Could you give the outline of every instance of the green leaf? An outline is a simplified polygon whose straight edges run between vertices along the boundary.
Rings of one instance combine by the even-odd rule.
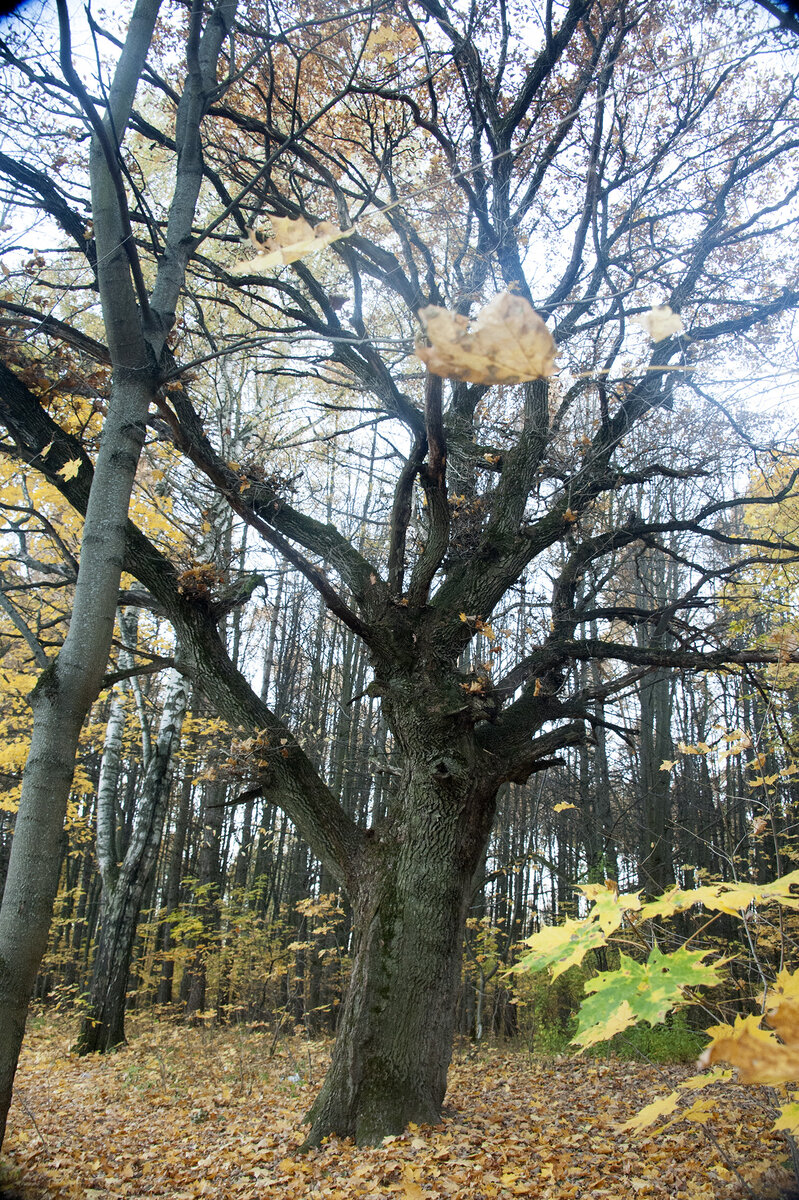
[[[654,946],[646,963],[638,963],[621,952],[619,969],[600,974],[585,984],[586,991],[593,994],[587,997],[580,1010],[578,1032],[573,1042],[584,1047],[608,1038],[618,1031],[618,1014],[623,1005],[629,1006],[630,1017],[625,1026],[644,1020],[652,1024],[662,1020],[671,1009],[685,1000],[684,989],[702,985],[714,986],[720,982],[719,970],[723,963],[705,964],[702,960],[710,951],[691,951],[683,947],[671,954],[664,954]]]

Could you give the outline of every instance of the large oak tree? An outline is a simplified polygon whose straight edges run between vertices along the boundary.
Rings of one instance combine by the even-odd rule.
[[[757,556],[798,551],[790,542],[743,535],[734,518],[745,498],[725,490],[764,449],[729,408],[724,377],[780,358],[784,325],[799,303],[795,241],[799,112],[791,57],[755,6],[583,0],[526,7],[412,0],[345,12],[321,4],[302,16],[287,3],[254,4],[236,20],[231,6],[176,8],[149,39],[139,3],[126,36],[93,28],[102,52],[117,48],[127,96],[123,112],[99,82],[84,86],[70,69],[62,22],[62,70],[30,55],[31,31],[19,26],[2,47],[8,73],[36,88],[47,118],[34,145],[22,113],[0,155],[4,194],[16,213],[46,214],[66,241],[13,272],[1,303],[6,322],[0,398],[5,450],[40,470],[86,518],[80,582],[97,589],[91,555],[101,513],[112,513],[118,548],[86,620],[77,601],[69,639],[35,691],[36,728],[49,705],[57,732],[72,630],[97,631],[92,664],[75,662],[71,738],[59,747],[63,786],[35,784],[44,760],[32,753],[0,921],[0,1028],[1,1105],[7,1106],[27,1003],[55,889],[54,863],[76,732],[101,682],[122,566],[173,625],[189,670],[215,707],[261,747],[254,785],[285,812],[351,900],[355,935],[352,972],[330,1071],[311,1111],[310,1144],[334,1132],[370,1143],[412,1121],[439,1121],[449,1064],[466,908],[503,785],[555,765],[559,749],[585,741],[629,681],[666,670],[709,671],[776,657],[732,643],[710,607],[721,588]],[[130,480],[109,500],[120,418],[138,454],[147,414],[153,436],[171,440],[186,462],[274,552],[309,580],[334,616],[365,644],[393,750],[386,814],[369,829],[355,824],[292,730],[266,705],[227,654],[220,619],[249,594],[247,580],[200,588],[123,514]],[[491,387],[486,376],[439,379],[413,354],[420,309],[442,305],[458,316],[457,327],[503,290],[535,306],[558,346],[556,376]],[[358,461],[378,427],[385,501],[379,529],[354,542],[325,517],[312,476],[286,481],[268,421],[256,415],[266,400],[329,414],[317,423]],[[207,364],[221,359],[253,402],[247,450],[232,462],[215,418]],[[57,421],[52,392],[78,389],[90,372],[109,425],[94,461],[76,432]],[[508,663],[491,651],[492,624],[522,579],[535,587],[543,616]],[[681,558],[680,591],[658,605],[617,573],[638,551]],[[288,251],[248,268],[241,238],[298,237],[299,220],[346,233],[314,257]],[[682,317],[653,342],[633,323],[657,303]],[[661,504],[663,481],[686,482],[684,507]],[[94,132],[88,169],[81,148],[87,120]],[[120,404],[133,390],[138,406],[132,418]]]

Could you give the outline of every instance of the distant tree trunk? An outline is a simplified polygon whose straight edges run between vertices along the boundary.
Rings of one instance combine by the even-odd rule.
[[[660,769],[662,762],[668,757],[672,747],[671,729],[672,683],[668,672],[657,671],[641,684],[640,699],[641,726],[640,733],[640,789],[643,821],[638,867],[639,884],[649,896],[657,895],[666,889],[674,880],[669,812],[671,795],[670,772]]]
[[[199,898],[198,910],[203,930],[187,969],[186,990],[186,1015],[192,1018],[206,1008],[207,962],[212,940],[218,927],[221,884],[220,853],[226,790],[224,783],[215,783],[207,786],[204,795],[201,841],[198,869]]]
[[[177,671],[171,671],[166,686],[166,695],[158,736],[145,772],[141,798],[137,809],[132,837],[120,867],[107,858],[110,840],[100,852],[104,886],[101,904],[101,924],[88,1000],[77,1043],[79,1053],[104,1052],[125,1041],[124,1023],[126,994],[131,958],[143,896],[152,875],[160,846],[171,778],[174,751],[179,743],[187,696],[186,682]]]
[[[157,990],[157,1004],[172,1004],[173,995],[174,961],[170,954],[172,938],[170,918],[178,907],[182,878],[182,864],[191,803],[192,787],[192,765],[190,761],[186,767],[180,790],[180,797],[169,854],[164,893],[164,910],[159,932],[158,947],[163,956]]]

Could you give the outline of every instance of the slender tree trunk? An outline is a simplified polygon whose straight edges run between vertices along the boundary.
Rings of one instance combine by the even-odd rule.
[[[192,790],[192,760],[186,764],[180,791],[180,798],[169,856],[165,889],[165,911],[160,930],[160,946],[163,956],[157,994],[157,1004],[171,1004],[173,999],[174,960],[170,953],[172,940],[170,918],[178,907],[182,880],[182,865],[190,810]]]
[[[61,860],[62,829],[74,771],[80,729],[101,684],[110,646],[124,547],[127,508],[143,437],[152,389],[128,378],[112,389],[112,402],[100,446],[85,524],[92,536],[84,540],[69,632],[58,658],[43,672],[32,694],[34,725],[0,917],[0,1143],[3,1134],[31,991],[46,946]]]
[[[187,686],[181,675],[171,671],[158,736],[147,767],[131,840],[121,866],[114,873],[106,867],[101,912],[101,927],[87,1006],[77,1043],[80,1054],[108,1051],[125,1040],[124,1019],[129,970],[143,896],[152,875],[160,846],[170,785],[174,752],[178,745],[186,704]]]
[[[199,892],[198,913],[202,926],[202,932],[191,961],[186,971],[187,978],[186,1015],[192,1017],[206,1009],[207,962],[219,928],[219,903],[221,896],[221,873],[220,856],[226,789],[224,783],[213,783],[205,787],[198,875]]]

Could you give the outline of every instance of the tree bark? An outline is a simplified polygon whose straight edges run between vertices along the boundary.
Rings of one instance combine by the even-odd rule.
[[[405,1128],[409,1122],[438,1124],[446,1088],[457,1009],[465,918],[472,891],[473,875],[487,840],[497,789],[482,787],[469,774],[465,761],[454,758],[451,746],[443,745],[439,754],[430,754],[431,745],[410,755],[394,810],[402,813],[389,837],[367,839],[352,887],[354,943],[352,974],[339,1023],[332,1064],[307,1119],[312,1125],[304,1146],[314,1146],[331,1133],[354,1138],[358,1144],[371,1144]]]
[[[43,672],[31,697],[34,725],[0,917],[0,1145],[3,1138],[30,995],[46,944],[58,878],[62,832],[81,726],[100,689],[110,648],[126,541],[128,506],[151,403],[156,399],[166,339],[174,319],[192,244],[191,231],[203,172],[199,126],[218,85],[217,58],[235,12],[235,0],[221,0],[201,31],[202,10],[193,10],[189,72],[177,111],[178,166],[164,249],[159,261],[151,304],[148,299],[131,225],[119,152],[152,40],[161,0],[137,0],[101,118],[72,64],[68,10],[64,0],[58,0],[61,68],[93,133],[89,159],[98,282],[112,375],[108,407],[87,504],[78,575],[68,634],[58,656]],[[82,450],[77,475],[92,469]]]
[[[121,866],[106,864],[101,905],[101,925],[88,1000],[77,1043],[78,1053],[106,1052],[125,1041],[125,1006],[130,965],[143,897],[154,870],[161,842],[171,780],[174,753],[178,745],[187,701],[187,686],[181,675],[171,670],[157,741],[150,756],[136,813],[133,834]]]

